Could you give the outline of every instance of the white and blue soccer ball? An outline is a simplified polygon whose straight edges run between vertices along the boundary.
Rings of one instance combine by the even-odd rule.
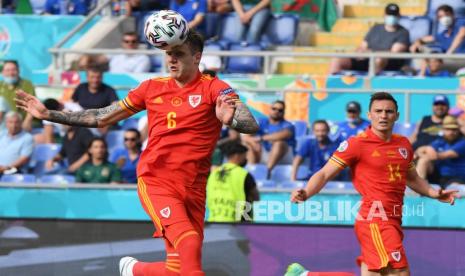
[[[180,14],[175,11],[169,10],[161,10],[155,12],[147,18],[144,29],[144,33],[147,41],[152,45],[157,48],[161,49],[165,49],[168,47],[180,45],[186,40],[189,30],[188,24],[184,17]]]

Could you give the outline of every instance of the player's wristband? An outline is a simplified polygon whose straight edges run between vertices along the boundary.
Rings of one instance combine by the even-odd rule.
[[[238,123],[236,119],[233,118],[232,122],[230,126],[233,128],[235,128],[236,127]]]

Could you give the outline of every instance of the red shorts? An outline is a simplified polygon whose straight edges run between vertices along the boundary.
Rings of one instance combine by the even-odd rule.
[[[379,271],[379,270],[389,266],[395,269],[399,269],[408,267],[408,263],[402,243],[403,237],[403,233],[399,223],[391,222],[373,222],[355,221],[355,229],[356,235],[361,247],[361,256],[357,257],[357,262],[360,267],[362,262],[366,264],[369,270],[374,271]]]
[[[205,190],[186,187],[181,184],[175,185],[168,183],[163,184],[153,178],[145,177],[139,177],[138,182],[138,192],[143,208],[152,220],[156,229],[153,237],[165,237],[176,249],[176,241],[185,233],[193,231],[197,232],[203,240],[203,232],[205,216],[205,200],[206,194]]]

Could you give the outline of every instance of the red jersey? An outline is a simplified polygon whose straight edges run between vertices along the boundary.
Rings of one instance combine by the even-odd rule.
[[[136,88],[130,91],[127,97],[120,102],[120,106],[132,114],[146,109],[148,118],[148,145],[141,155],[137,170],[138,176],[145,176],[152,177],[164,182],[181,184],[188,186],[201,184],[204,188],[210,167],[210,158],[220,134],[222,123],[217,119],[215,109],[217,97],[223,95],[237,96],[231,87],[222,80],[198,73],[197,77],[184,87],[179,87],[173,78],[156,78],[144,81]]]
[[[359,215],[365,219],[370,218],[370,209],[377,214],[371,213],[371,219],[379,219],[378,215],[382,215],[380,207],[382,206],[386,215],[389,220],[394,219],[400,222],[402,214],[402,207],[404,194],[406,187],[407,171],[416,167],[412,161],[413,157],[413,151],[410,143],[407,138],[402,136],[393,134],[389,142],[384,141],[374,134],[370,127],[364,132],[341,143],[341,144],[330,159],[330,161],[342,168],[349,166],[351,169],[352,178],[355,189],[362,195],[362,204],[359,211]]]

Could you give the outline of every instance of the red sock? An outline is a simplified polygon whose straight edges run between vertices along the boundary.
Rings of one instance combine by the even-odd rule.
[[[179,252],[179,256],[181,264],[181,275],[197,276],[201,276],[206,275],[202,272],[201,263],[201,257],[202,241],[198,233],[194,231],[189,231],[182,234],[175,242],[176,246],[177,252]]]
[[[155,262],[151,263],[145,262],[138,262],[134,265],[133,272],[134,276],[179,276],[180,268],[180,262],[179,255],[169,241],[165,240],[165,245],[167,256],[165,262]]]

